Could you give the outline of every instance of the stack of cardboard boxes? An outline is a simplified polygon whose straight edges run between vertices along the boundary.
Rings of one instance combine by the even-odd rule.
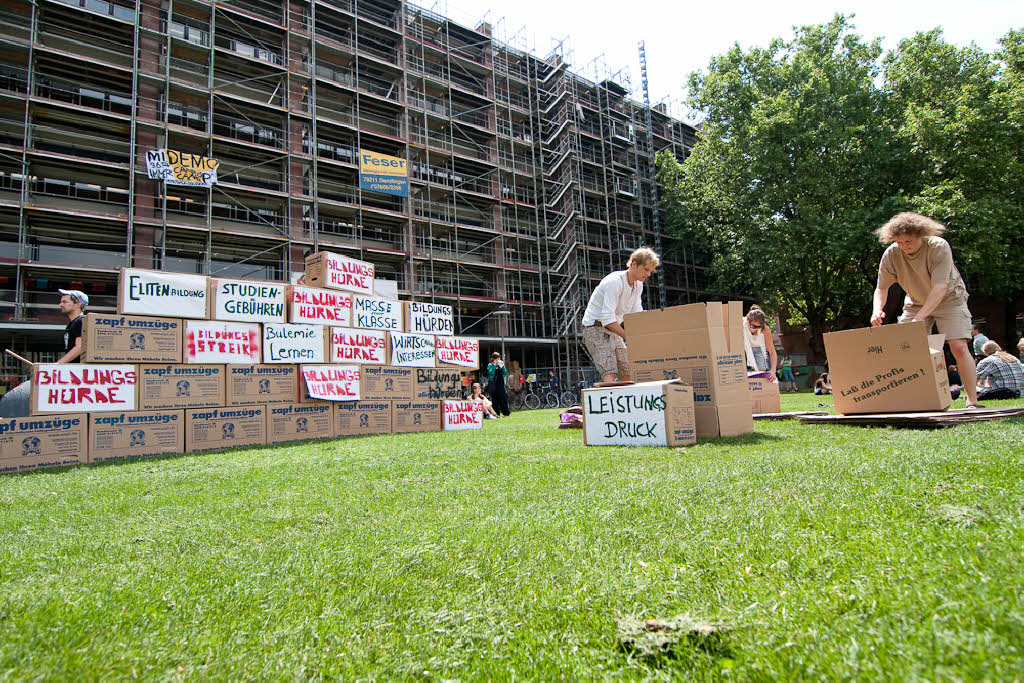
[[[479,406],[461,401],[461,372],[479,368],[479,341],[455,336],[451,307],[373,296],[374,265],[323,251],[307,258],[305,285],[236,280],[135,269],[121,269],[117,315],[88,313],[84,321],[80,364],[39,364],[32,369],[31,417],[0,422],[0,473],[126,457],[197,451],[325,437],[474,428],[483,423]]]

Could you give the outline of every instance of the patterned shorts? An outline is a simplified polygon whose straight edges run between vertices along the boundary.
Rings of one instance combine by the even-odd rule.
[[[630,376],[629,361],[624,340],[618,335],[608,332],[602,327],[589,326],[584,328],[583,337],[584,344],[595,365],[602,376],[613,373],[620,379]]]

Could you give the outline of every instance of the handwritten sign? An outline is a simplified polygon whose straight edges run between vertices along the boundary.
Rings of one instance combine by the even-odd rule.
[[[306,278],[307,283],[316,286],[343,290],[365,295],[372,295],[375,269],[373,264],[330,252],[318,252],[307,257],[305,262]]]
[[[137,406],[137,388],[138,380],[137,367],[132,365],[66,364],[41,364],[34,367],[32,391],[34,395],[32,406],[34,413],[62,413],[85,412],[134,411]]]
[[[384,365],[388,362],[387,351],[388,332],[381,330],[368,330],[333,327],[330,330],[330,338],[331,350],[330,363],[356,363],[363,364]]]
[[[352,299],[352,326],[357,328],[396,331],[403,332],[403,315],[402,302],[397,300],[379,297],[355,295]]]
[[[281,363],[325,363],[325,327],[321,325],[278,323],[263,324],[263,362],[268,364]]]
[[[667,410],[669,399],[666,393],[666,385],[674,384],[686,397],[690,397],[690,421],[686,426],[692,433],[692,394],[675,380],[640,383],[628,386],[586,390],[583,397],[585,440],[586,445],[666,446],[669,442],[667,432]]]
[[[451,306],[439,304],[412,302],[406,302],[408,317],[406,328],[409,333],[425,333],[443,335],[450,335],[454,334],[453,310]]]
[[[185,153],[168,149],[146,151],[147,174],[150,179],[163,180],[167,185],[204,187],[208,188],[217,183],[217,170],[219,166],[219,161],[201,155]]]
[[[435,341],[432,335],[390,332],[392,348],[390,365],[410,367],[435,367]]]
[[[122,268],[119,283],[118,314],[151,315],[198,319],[208,318],[208,277],[148,270]]]
[[[443,406],[442,422],[444,430],[460,430],[481,429],[483,424],[483,411],[482,404],[478,402],[465,400],[445,400]]]
[[[458,337],[436,336],[436,359],[439,364],[443,364],[474,368],[479,368],[479,341],[475,339]]]
[[[213,299],[213,318],[217,320],[244,322],[273,323],[285,323],[285,286],[280,284],[238,280],[212,279]]]
[[[185,363],[236,364],[245,364],[260,363],[262,359],[262,350],[260,325],[255,323],[242,323],[219,321],[186,321],[185,338]]]
[[[348,326],[350,321],[352,306],[352,294],[333,290],[295,285],[289,288],[289,323],[326,324]]]
[[[339,401],[360,400],[360,370],[358,366],[352,365],[311,365],[301,367],[303,379],[306,385],[309,397],[322,400]]]

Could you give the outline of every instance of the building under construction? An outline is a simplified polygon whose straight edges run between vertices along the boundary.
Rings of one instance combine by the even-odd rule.
[[[653,152],[668,148],[680,160],[694,141],[694,128],[633,100],[621,78],[585,78],[558,52],[542,57],[494,37],[487,22],[472,28],[400,0],[8,0],[0,14],[0,343],[40,360],[52,360],[66,322],[58,313],[56,288],[82,289],[91,296],[91,312],[115,311],[118,268],[127,266],[240,278],[287,280],[302,269],[304,253],[326,249],[373,262],[379,277],[395,281],[399,297],[449,304],[455,309],[456,331],[483,339],[482,352],[500,348],[527,368],[581,369],[590,363],[578,343],[582,310],[593,287],[639,245],[661,247],[667,264],[647,283],[646,307],[695,301],[704,284],[700,257],[661,238],[653,183]],[[218,183],[209,188],[170,186],[147,176],[146,153],[163,148],[219,160]],[[360,190],[358,162],[361,148],[407,160],[409,191],[407,198]],[[20,372],[7,358],[6,372]]]

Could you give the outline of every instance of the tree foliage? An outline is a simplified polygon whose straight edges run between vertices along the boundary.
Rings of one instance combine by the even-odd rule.
[[[899,210],[919,210],[947,224],[957,263],[970,281],[987,293],[1006,294],[1016,290],[1021,265],[1005,256],[1016,243],[1019,257],[1021,169],[1024,35],[1010,32],[999,55],[991,57],[975,47],[960,49],[945,43],[938,29],[906,40],[884,59],[879,41],[864,41],[844,15],[837,15],[830,23],[796,29],[792,40],[775,39],[769,46],[742,50],[738,45],[710,62],[708,70],[690,75],[688,104],[704,117],[698,143],[682,165],[667,155],[658,158],[670,228],[679,239],[707,246],[713,255],[712,270],[719,291],[749,290],[768,305],[807,322],[818,336],[845,319],[867,319],[881,249],[871,232]]]

